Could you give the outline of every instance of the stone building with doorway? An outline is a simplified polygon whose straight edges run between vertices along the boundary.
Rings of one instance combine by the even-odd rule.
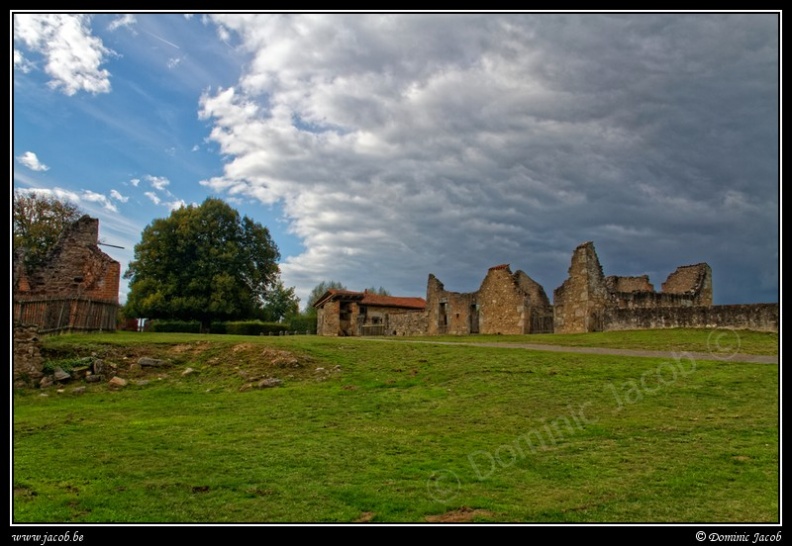
[[[366,291],[362,292],[334,289],[330,289],[313,304],[317,311],[317,334],[331,336],[394,335],[423,335],[426,330],[425,314],[426,302],[423,298],[385,296]]]

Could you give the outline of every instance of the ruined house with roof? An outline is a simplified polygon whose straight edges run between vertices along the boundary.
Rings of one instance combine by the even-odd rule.
[[[337,336],[383,335],[422,335],[426,330],[425,312],[426,302],[423,298],[409,297],[395,297],[376,294],[368,291],[360,292],[345,290],[331,289],[321,296],[314,305],[317,310],[317,331],[318,335]]]

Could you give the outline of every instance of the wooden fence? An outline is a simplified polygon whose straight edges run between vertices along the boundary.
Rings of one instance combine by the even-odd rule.
[[[68,331],[114,331],[117,326],[117,315],[119,304],[112,301],[81,298],[27,298],[23,299],[15,299],[13,303],[13,322],[36,325],[41,333],[50,333]]]

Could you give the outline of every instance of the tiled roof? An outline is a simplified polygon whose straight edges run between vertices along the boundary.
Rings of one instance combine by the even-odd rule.
[[[492,270],[498,270],[509,269],[509,265],[511,264],[500,264],[502,265],[497,265],[490,268],[489,267],[490,272]]]
[[[363,305],[424,310],[427,304],[423,298],[413,297],[401,297],[387,296],[366,292],[358,292],[346,290],[334,289],[329,289],[313,306],[318,307],[331,300],[343,299],[355,301]]]

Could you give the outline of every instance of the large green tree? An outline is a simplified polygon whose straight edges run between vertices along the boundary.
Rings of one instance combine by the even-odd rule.
[[[130,290],[127,302],[127,313],[136,317],[200,320],[205,327],[213,320],[236,320],[254,317],[263,306],[269,290],[278,279],[280,254],[267,228],[240,214],[221,199],[207,198],[200,206],[191,205],[174,210],[168,218],[155,220],[144,229],[141,242],[135,246],[134,258],[124,276],[130,280]]]
[[[13,191],[13,244],[14,250],[21,250],[24,256],[23,261],[28,270],[34,269],[41,265],[48,254],[53,248],[66,228],[78,220],[83,213],[78,206],[67,201],[63,201],[51,196],[17,190]]]

